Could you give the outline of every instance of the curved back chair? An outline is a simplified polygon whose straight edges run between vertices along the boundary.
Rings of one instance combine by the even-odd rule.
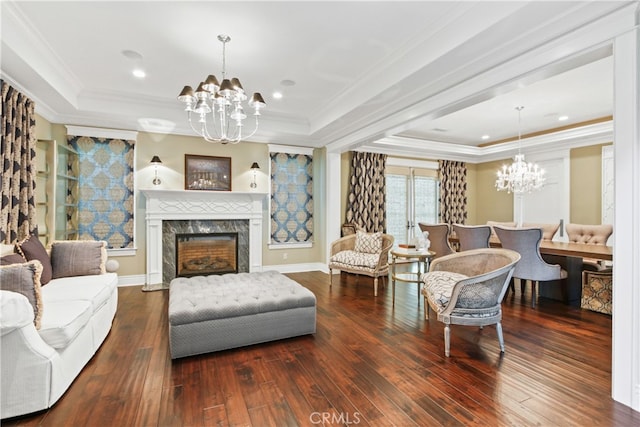
[[[517,252],[521,255],[521,260],[517,265],[514,272],[513,277],[518,279],[531,281],[532,307],[535,307],[537,296],[537,286],[538,282],[550,281],[564,279],[567,277],[567,272],[559,265],[546,263],[540,253],[539,248],[543,233],[541,228],[508,228],[497,226],[493,226],[503,248],[513,250]]]
[[[454,252],[449,242],[450,227],[449,224],[445,223],[434,224],[418,223],[419,228],[423,232],[427,231],[429,234],[430,245],[429,249],[435,253],[434,259],[450,254]]]
[[[505,222],[491,221],[487,221],[486,225],[490,226],[492,231],[492,235],[496,236],[494,228],[496,225],[504,227],[514,228],[517,226],[516,222]]]
[[[450,325],[473,325],[481,327],[495,323],[501,352],[504,352],[504,342],[501,324],[501,304],[514,270],[521,257],[517,252],[498,248],[484,248],[455,253],[437,259],[431,262],[429,272],[422,275],[423,288],[421,292],[425,300],[425,319],[429,319],[429,307],[437,313],[437,319],[444,323],[445,356],[450,357]]]
[[[489,240],[491,236],[491,227],[486,225],[470,226],[459,224],[454,224],[453,229],[459,241],[459,250],[462,251],[489,247]]]
[[[560,222],[556,223],[524,223],[522,228],[541,228],[543,233],[542,240],[546,240],[551,241],[560,227]]]
[[[374,296],[377,296],[378,282],[378,277],[387,277],[389,269],[388,258],[389,252],[393,245],[394,237],[380,232],[376,233],[367,233],[359,229],[355,234],[345,236],[333,242],[331,246],[331,253],[329,262],[330,276],[330,286],[332,286],[332,281],[333,277],[332,270],[336,269],[359,276],[360,274],[373,277],[374,281]]]

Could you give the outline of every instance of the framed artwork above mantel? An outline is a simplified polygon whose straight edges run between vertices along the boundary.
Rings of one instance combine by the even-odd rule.
[[[220,157],[197,155],[185,154],[185,190],[232,191],[231,181],[231,157]]]

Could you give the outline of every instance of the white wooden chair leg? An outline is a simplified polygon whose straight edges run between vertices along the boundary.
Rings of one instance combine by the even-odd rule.
[[[446,323],[444,330],[445,350],[445,356],[448,357],[450,356],[450,326]]]

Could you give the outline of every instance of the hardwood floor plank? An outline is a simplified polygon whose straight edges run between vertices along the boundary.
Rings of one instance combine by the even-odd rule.
[[[317,299],[317,332],[311,335],[171,361],[168,343],[168,291],[142,292],[139,287],[120,287],[118,311],[108,338],[64,395],[51,409],[1,422],[3,426],[238,426],[332,425],[411,426],[461,425],[522,426],[640,426],[640,414],[611,399],[611,317],[540,298],[536,308],[530,308],[529,292],[508,295],[502,306],[506,353],[500,355],[495,328],[451,327],[451,358],[444,357],[443,325],[434,318],[424,320],[424,308],[413,286],[397,285],[395,305],[391,298],[391,284],[379,287],[379,296],[374,298],[371,279],[344,274],[334,277],[333,287],[329,289],[329,276],[319,271],[287,275],[313,291]]]
[[[229,426],[243,426],[252,425],[251,419],[248,410],[238,379],[235,374],[233,363],[233,356],[234,352],[221,352],[220,357],[216,357],[219,385],[224,399],[227,418]]]

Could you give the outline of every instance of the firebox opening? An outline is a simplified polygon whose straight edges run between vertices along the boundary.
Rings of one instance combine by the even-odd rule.
[[[187,277],[201,275],[236,273],[238,272],[238,233],[192,233],[188,234],[175,234],[176,244],[176,277]]]

